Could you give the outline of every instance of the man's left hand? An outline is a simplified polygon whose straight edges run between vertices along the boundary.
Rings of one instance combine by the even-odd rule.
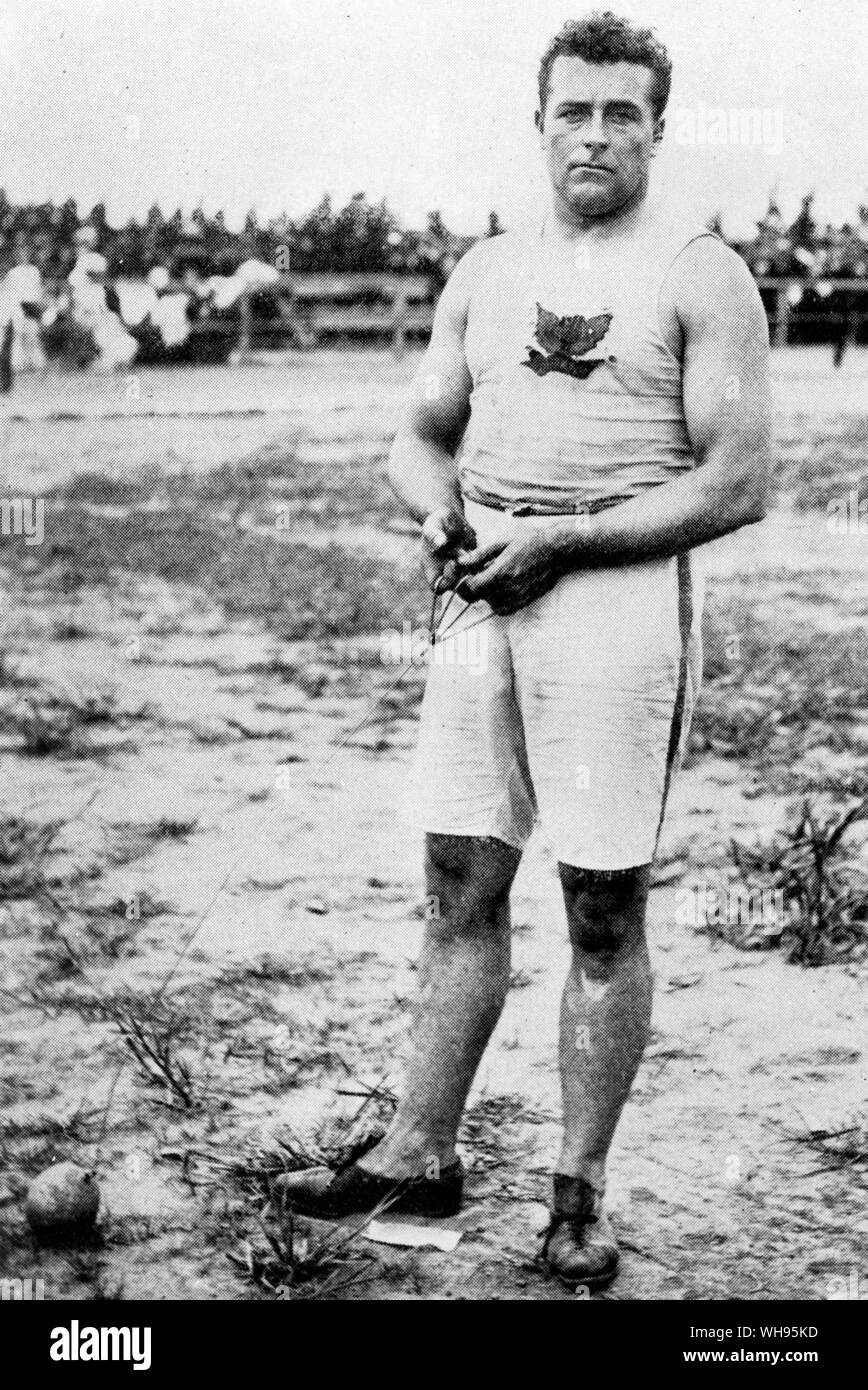
[[[506,615],[517,611],[549,591],[562,576],[563,570],[559,563],[558,550],[553,537],[541,532],[506,541],[498,541],[478,549],[466,557],[461,565],[464,575],[455,592],[469,603],[484,599],[497,614]]]

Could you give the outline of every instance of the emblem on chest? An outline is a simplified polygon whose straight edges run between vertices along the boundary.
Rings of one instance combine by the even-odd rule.
[[[586,379],[596,367],[615,358],[591,358],[586,355],[599,344],[609,330],[613,317],[609,312],[586,318],[581,315],[560,317],[537,303],[536,341],[544,351],[527,346],[528,360],[521,362],[540,377],[552,372],[559,372],[581,380]]]

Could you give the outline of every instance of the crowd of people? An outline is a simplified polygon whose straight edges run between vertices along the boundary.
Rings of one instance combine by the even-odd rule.
[[[432,212],[423,231],[403,229],[384,203],[372,204],[359,193],[342,209],[335,209],[328,198],[301,220],[279,217],[262,227],[252,212],[239,232],[229,231],[221,213],[164,216],[155,206],[141,223],[133,219],[120,229],[109,225],[103,204],[81,216],[75,203],[15,206],[0,192],[0,323],[11,352],[11,372],[41,368],[50,357],[75,366],[111,372],[139,363],[222,360],[239,340],[242,299],[251,294],[273,314],[282,271],[383,271],[424,273],[439,287],[472,239],[451,234],[439,213]],[[848,341],[867,339],[868,305],[864,292],[839,284],[868,278],[868,207],[861,207],[854,223],[819,228],[807,196],[796,219],[788,225],[773,197],[751,240],[735,245],[758,279],[785,278],[788,341],[833,342],[838,362]],[[777,295],[762,291],[771,315],[780,312]],[[496,213],[490,214],[486,235],[502,231]]]
[[[252,258],[210,271],[207,260],[185,260],[180,243],[164,264],[151,265],[143,276],[129,276],[96,225],[89,221],[74,229],[71,248],[52,246],[19,232],[12,241],[9,267],[0,288],[0,320],[11,329],[11,372],[39,369],[52,357],[68,365],[109,372],[125,369],[134,363],[210,360],[227,356],[238,336],[238,303],[248,291],[259,292],[280,280],[276,268]]]
[[[774,198],[770,199],[768,209],[758,223],[756,238],[737,247],[756,277],[791,277],[817,281],[827,278],[865,278],[868,274],[868,206],[860,207],[857,221],[837,227],[827,223],[821,230],[812,214],[813,195],[807,195],[795,220],[788,226]]]
[[[759,281],[766,309],[775,321],[783,309],[786,315],[786,341],[793,343],[832,343],[834,364],[839,367],[849,342],[868,342],[868,295],[854,283],[868,278],[868,207],[860,206],[856,221],[836,227],[828,223],[820,229],[812,214],[813,195],[807,195],[795,220],[788,226],[773,197],[752,241],[736,246]],[[790,280],[783,301],[761,282],[772,277]]]

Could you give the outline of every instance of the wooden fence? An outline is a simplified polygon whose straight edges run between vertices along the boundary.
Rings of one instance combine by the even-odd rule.
[[[423,339],[429,335],[439,289],[431,276],[388,273],[326,273],[284,275],[267,296],[280,310],[268,318],[257,313],[257,302],[263,299],[254,292],[241,297],[238,354],[243,357],[267,340],[270,346],[312,347],[326,340],[356,337],[390,339],[397,354],[403,350],[409,338]],[[838,333],[868,321],[868,279],[831,279],[814,283],[792,277],[761,277],[756,280],[765,300],[774,346],[786,346],[793,322],[823,322]],[[840,291],[859,298],[861,308],[834,308],[795,312],[794,291],[816,290],[819,283],[827,298]]]
[[[285,336],[288,341],[299,346],[313,346],[327,338],[360,336],[390,338],[396,354],[402,352],[409,336],[425,337],[430,333],[438,291],[432,276],[388,273],[324,273],[301,275],[284,275],[267,296],[279,302],[280,314],[269,319],[256,317],[254,306],[258,296],[255,291],[244,295],[240,301],[241,323],[238,351],[243,356],[255,346],[257,339]]]
[[[761,292],[766,291],[768,316],[772,343],[777,347],[786,346],[789,340],[790,327],[795,317],[795,306],[789,297],[794,290],[803,295],[809,291],[817,292],[820,286],[823,290],[822,300],[842,291],[849,297],[857,294],[864,302],[861,310],[836,308],[806,312],[800,310],[797,317],[801,323],[819,322],[844,331],[850,324],[855,328],[868,319],[868,280],[835,278],[808,281],[792,277],[758,277],[756,282]]]
[[[240,298],[238,317],[205,318],[192,325],[192,334],[216,334],[234,344],[236,358],[244,359],[259,347],[313,347],[325,340],[359,337],[389,339],[396,354],[401,355],[409,338],[425,339],[430,332],[439,290],[432,276],[389,273],[324,273],[284,275],[266,293],[250,290]],[[822,323],[830,333],[828,341],[836,343],[836,363],[843,354],[844,346],[868,320],[868,279],[834,278],[812,282],[792,277],[760,277],[756,280],[765,302],[773,344],[779,348],[788,344],[793,324]],[[0,396],[11,389],[12,327],[7,324],[5,333],[0,333]],[[792,301],[811,292],[818,307],[805,310]],[[266,304],[270,311],[267,315],[260,311]]]

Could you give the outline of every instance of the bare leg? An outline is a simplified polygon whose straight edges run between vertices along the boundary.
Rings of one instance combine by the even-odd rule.
[[[363,1169],[389,1177],[432,1176],[455,1160],[455,1139],[468,1093],[484,1051],[503,1008],[509,984],[510,954],[509,892],[520,858],[519,853],[499,840],[429,834],[426,839],[426,872],[429,897],[435,899],[440,913],[428,921],[419,966],[419,993],[412,1022],[411,1049],[398,1110],[385,1138],[359,1164]]]
[[[651,1011],[652,984],[644,925],[650,870],[648,866],[611,877],[559,865],[566,905],[573,956],[562,999],[560,1042],[564,1134],[558,1172],[573,1177],[581,1177],[602,1193],[608,1149],[648,1040]]]

